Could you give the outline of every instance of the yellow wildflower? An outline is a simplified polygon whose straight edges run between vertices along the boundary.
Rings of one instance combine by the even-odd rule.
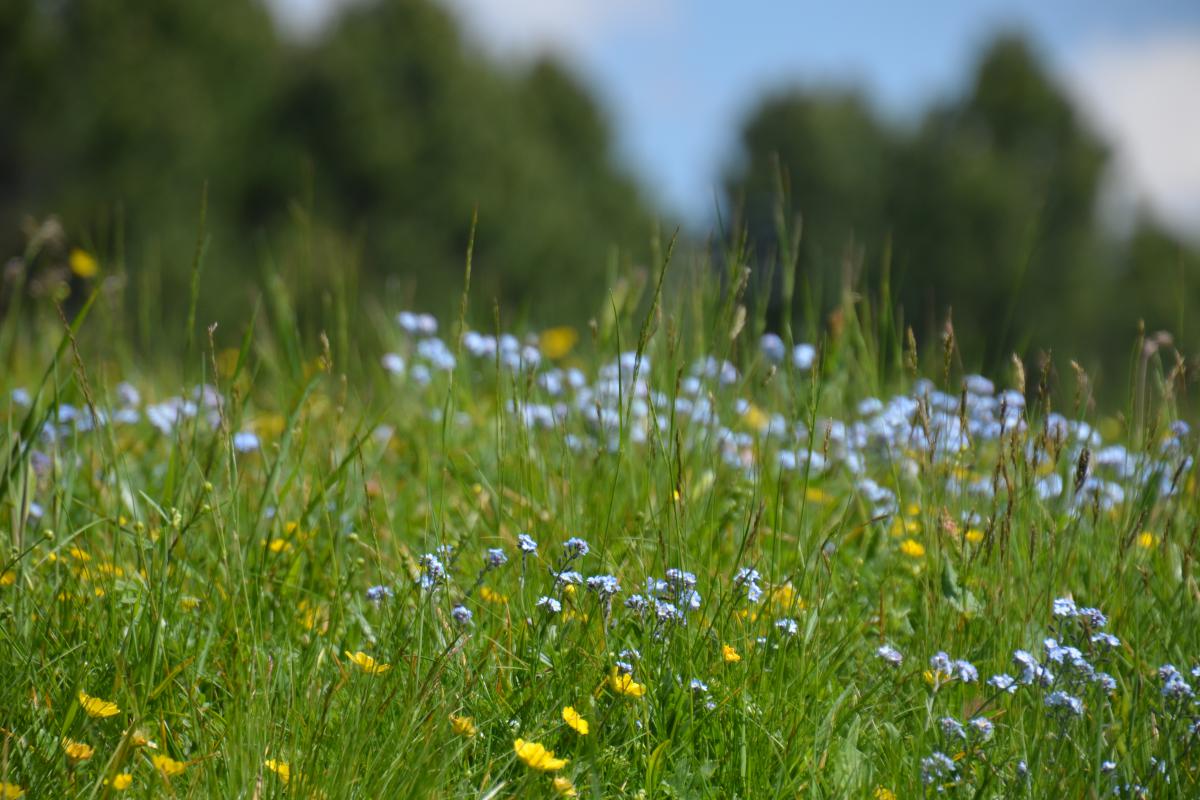
[[[5,782],[0,782],[0,800],[17,800],[25,795],[24,791],[19,785]]]
[[[269,544],[269,548],[270,552],[277,554],[289,551],[292,549],[292,544],[285,539],[281,538],[274,538]]]
[[[105,786],[110,786],[113,790],[122,791],[129,788],[132,784],[133,778],[130,773],[120,773],[104,781]]]
[[[452,725],[452,729],[455,734],[469,738],[476,736],[478,731],[476,726],[472,717],[456,715],[450,715],[449,719]]]
[[[578,332],[571,326],[561,326],[544,330],[539,337],[539,347],[543,355],[552,360],[557,360],[569,354],[579,340]]]
[[[561,776],[553,778],[552,786],[557,795],[561,797],[574,798],[579,795],[573,783],[567,778]]]
[[[79,277],[85,279],[91,278],[97,275],[99,271],[99,264],[93,255],[79,248],[74,248],[69,255],[69,265],[72,272]]]
[[[965,537],[967,541],[972,544],[978,544],[984,540],[984,532],[978,529],[972,528],[967,530]]]
[[[587,735],[589,731],[589,724],[572,706],[565,706],[562,711],[562,719],[567,725],[581,735]]]
[[[828,493],[818,487],[811,486],[806,489],[805,494],[806,501],[816,504],[826,504],[832,500],[832,496]]]
[[[62,746],[68,758],[72,761],[83,761],[91,758],[94,754],[94,748],[85,743],[65,738],[62,741]]]
[[[182,774],[185,770],[187,765],[183,762],[177,761],[163,754],[156,754],[151,757],[152,764],[162,776],[169,779]]]
[[[910,538],[903,541],[900,545],[901,552],[913,558],[922,558],[925,554],[925,547],[918,542]]]
[[[85,691],[80,690],[78,694],[79,703],[89,717],[96,718],[106,718],[114,716],[120,713],[120,709],[116,703],[88,695]]]
[[[16,572],[12,570],[8,570],[0,574],[0,587],[5,587],[13,585],[16,579]]]
[[[480,597],[486,602],[494,604],[504,604],[508,602],[508,597],[484,585],[480,590]]]
[[[728,644],[722,644],[722,656],[725,663],[735,663],[740,662],[742,658],[735,648]]]
[[[265,767],[277,775],[282,782],[286,785],[290,780],[290,765],[286,762],[282,762],[275,759],[269,759],[263,762]]]
[[[923,677],[926,683],[936,688],[943,684],[947,683],[953,679],[953,675],[939,670],[924,670]]]
[[[771,589],[771,599],[778,607],[789,607],[795,595],[795,589],[790,581]]]
[[[896,796],[894,792],[887,788],[882,786],[877,786],[874,791],[872,797],[876,800],[896,800]]]
[[[1157,543],[1158,539],[1156,535],[1149,531],[1144,531],[1139,534],[1137,541],[1139,546],[1145,549],[1153,548]]]
[[[742,416],[743,419],[749,427],[757,431],[761,431],[767,428],[771,418],[761,409],[753,404],[749,404]]]
[[[560,769],[567,764],[567,759],[554,758],[553,751],[546,750],[540,743],[529,742],[519,738],[514,741],[514,750],[518,758],[529,767],[536,770],[546,772],[552,772]]]
[[[379,662],[362,651],[358,651],[352,654],[349,651],[345,651],[345,655],[365,673],[374,675],[384,673],[391,669],[391,665]]]
[[[613,691],[622,695],[637,698],[644,696],[647,688],[643,685],[635,682],[630,674],[619,673],[615,668],[609,677],[609,684]]]

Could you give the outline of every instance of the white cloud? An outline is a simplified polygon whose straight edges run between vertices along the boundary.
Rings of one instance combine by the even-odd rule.
[[[672,0],[441,0],[444,4],[455,10],[466,26],[488,45],[504,50],[527,51],[547,50],[570,53],[586,47],[597,38],[617,29],[656,23],[664,19]]]
[[[315,34],[346,4],[346,0],[266,0],[267,7],[275,14],[276,18],[287,32],[304,37]]]
[[[1200,237],[1200,32],[1171,34],[1133,41],[1109,40],[1088,46],[1067,66],[1067,82],[1093,122],[1115,147],[1120,188],[1133,191],[1136,200],[1145,203],[1162,222],[1178,232]]]

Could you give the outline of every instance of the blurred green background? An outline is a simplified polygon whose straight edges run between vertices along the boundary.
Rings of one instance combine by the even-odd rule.
[[[250,0],[8,0],[0,5],[0,255],[6,259],[0,307],[16,314],[20,298],[80,298],[98,284],[136,347],[150,353],[182,336],[203,203],[205,254],[198,320],[244,321],[269,274],[286,282],[301,320],[320,321],[336,299],[352,308],[408,304],[446,314],[456,306],[473,213],[478,213],[473,282],[473,313],[490,321],[493,304],[536,325],[580,326],[604,310],[608,285],[651,266],[655,236],[665,240],[679,224],[617,154],[606,110],[571,70],[549,56],[515,64],[479,54],[447,10],[427,0],[380,0],[352,5],[312,37],[287,37],[264,7]],[[677,257],[723,275],[741,259],[752,269],[749,294],[766,305],[769,324],[778,328],[786,314],[809,331],[822,331],[847,291],[878,298],[885,284],[901,318],[923,342],[936,342],[949,316],[969,366],[995,373],[1013,354],[1063,353],[1123,385],[1140,322],[1190,353],[1199,339],[1186,317],[1200,290],[1200,253],[1143,213],[1118,235],[1099,212],[1112,149],[1087,124],[1030,45],[1018,35],[1001,33],[983,45],[965,90],[917,112],[911,125],[888,120],[862,93],[822,87],[773,89],[750,105],[721,181],[720,219],[708,228],[685,224]],[[796,283],[796,302],[782,306],[785,275]],[[95,260],[71,262],[76,247]]]

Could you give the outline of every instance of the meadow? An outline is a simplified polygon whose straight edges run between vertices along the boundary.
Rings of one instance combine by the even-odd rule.
[[[1015,365],[1001,382],[965,370],[951,333],[920,348],[887,309],[848,294],[833,323],[773,333],[733,284],[665,279],[666,267],[638,287],[616,286],[593,321],[537,331],[463,304],[438,318],[416,309],[341,309],[373,333],[353,342],[335,318],[323,334],[301,336],[277,285],[232,341],[188,315],[187,341],[167,363],[138,361],[96,303],[28,325],[11,314],[0,328],[4,441],[0,527],[9,545],[0,561],[0,798],[163,797],[1045,798],[1200,796],[1200,599],[1194,571],[1200,525],[1193,430],[1180,418],[1181,374],[1149,338],[1136,342],[1126,405],[1092,402],[1085,375]]]

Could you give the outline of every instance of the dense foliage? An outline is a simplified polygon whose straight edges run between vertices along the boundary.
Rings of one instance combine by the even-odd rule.
[[[283,38],[256,0],[182,0],[166,3],[137,0],[15,0],[0,7],[0,253],[18,255],[26,245],[18,221],[58,213],[71,239],[98,256],[109,273],[130,273],[134,291],[169,315],[183,306],[206,184],[209,275],[244,278],[244,265],[279,260],[304,310],[313,311],[331,284],[372,295],[391,285],[398,296],[440,305],[460,271],[474,212],[479,219],[474,282],[485,302],[497,296],[507,308],[539,307],[544,317],[595,308],[616,257],[644,254],[652,229],[637,188],[614,164],[606,121],[591,98],[560,65],[548,59],[506,69],[475,53],[446,12],[429,0],[385,0],[352,6],[312,41]],[[244,281],[224,280],[230,291],[201,298],[208,317],[236,320],[250,305]]]

